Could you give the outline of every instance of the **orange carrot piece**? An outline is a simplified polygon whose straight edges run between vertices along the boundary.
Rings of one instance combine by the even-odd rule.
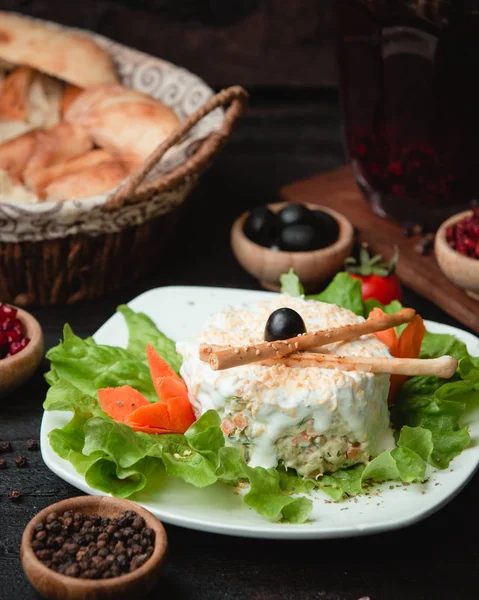
[[[402,358],[418,358],[419,356],[422,343],[426,330],[423,320],[419,315],[417,315],[407,326],[402,332],[398,340],[397,357]],[[388,404],[393,404],[397,393],[402,386],[409,378],[403,375],[392,375],[390,379],[390,387],[388,399]]]
[[[130,414],[127,421],[127,424],[132,425],[143,426],[163,429],[167,430],[170,429],[170,417],[168,404],[164,402],[157,402],[139,408]]]
[[[419,357],[421,346],[426,330],[423,320],[419,315],[416,315],[414,319],[408,325],[401,334],[398,345],[399,357],[404,358],[415,358]]]
[[[116,388],[105,388],[98,390],[98,400],[103,411],[117,422],[124,422],[132,412],[139,408],[150,404],[142,394],[130,386],[126,385]]]
[[[156,351],[151,344],[147,344],[147,357],[150,370],[152,378],[154,382],[159,378],[170,376],[175,378],[181,380],[181,379],[176,373],[169,365]]]
[[[386,330],[375,332],[374,335],[389,348],[391,355],[398,358],[398,339],[397,334],[395,328],[391,328]],[[368,318],[373,318],[380,316],[385,313],[381,309],[376,307],[371,312]]]
[[[183,395],[177,397],[169,398],[167,401],[170,417],[170,427],[173,429],[178,430],[184,433],[196,419],[190,402],[187,396]]]
[[[180,396],[187,396],[188,394],[187,388],[185,383],[180,379],[176,377],[166,376],[167,377],[160,378],[156,381],[155,385],[158,395],[162,401],[166,401],[170,398],[174,398]]]
[[[157,434],[159,435],[177,433],[182,433],[179,431],[167,430],[153,427],[136,425],[137,424],[125,423],[130,427],[137,432],[141,432],[149,434]]]

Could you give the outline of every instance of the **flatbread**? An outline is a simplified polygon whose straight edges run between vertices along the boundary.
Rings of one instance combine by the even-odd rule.
[[[34,151],[30,157],[25,167],[25,175],[31,172],[60,163],[85,153],[93,147],[93,143],[86,130],[78,126],[66,122],[62,122],[46,131],[38,131],[36,138],[36,143]]]
[[[87,129],[96,144],[114,154],[128,154],[136,157],[139,161],[144,161],[156,148],[159,144],[179,126],[180,120],[173,110],[151,97],[136,90],[129,89],[117,84],[107,84],[87,89],[75,100],[65,114],[65,120],[82,126]]]
[[[39,197],[43,198],[46,187],[53,181],[66,175],[69,175],[114,159],[109,153],[104,150],[96,149],[98,150],[92,150],[66,161],[47,167],[27,172],[24,178],[24,181],[27,188],[35,192]]]
[[[106,193],[119,185],[128,175],[127,167],[119,160],[112,159],[100,163],[100,164],[88,167],[71,174],[64,175],[54,180],[46,187],[45,191],[46,201],[52,201],[61,202],[76,199],[89,198]]]
[[[67,84],[64,90],[62,98],[61,107],[61,111],[62,117],[67,111],[71,105],[83,91],[83,89],[77,86],[71,84]]]
[[[18,67],[4,77],[0,91],[0,144],[15,138],[36,128],[47,129],[57,125],[60,120],[60,111],[64,84],[49,76],[27,67]]]
[[[28,101],[30,89],[34,75],[34,70],[28,67],[20,67],[3,78],[0,93],[0,120],[17,121],[28,121],[29,102]]]
[[[13,180],[20,180],[23,172],[29,160],[35,151],[37,139],[37,131],[33,130],[4,143],[0,144],[0,169],[8,173]]]
[[[114,66],[108,53],[87,36],[61,27],[54,24],[39,22],[32,19],[11,13],[0,11],[0,59],[4,60],[17,65],[26,65],[70,83],[83,88],[100,83],[111,83],[119,81]]]

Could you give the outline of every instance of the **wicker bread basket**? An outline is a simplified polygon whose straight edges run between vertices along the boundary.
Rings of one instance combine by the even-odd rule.
[[[114,62],[123,85],[148,93],[171,107],[182,120],[181,126],[158,147],[139,169],[108,195],[62,203],[45,202],[37,204],[0,203],[0,300],[23,306],[33,304],[50,305],[92,299],[113,291],[152,271],[161,259],[161,252],[175,233],[183,202],[201,175],[229,137],[236,121],[243,114],[247,100],[247,93],[241,87],[231,87],[213,96],[211,89],[195,75],[173,65],[91,33],[83,32],[107,50]]]

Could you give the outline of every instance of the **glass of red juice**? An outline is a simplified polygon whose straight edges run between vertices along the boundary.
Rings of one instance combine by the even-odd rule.
[[[401,222],[419,223],[427,230],[434,230],[447,217],[477,202],[479,193],[479,0],[336,0],[339,36],[339,70],[345,142],[357,181],[376,213]]]

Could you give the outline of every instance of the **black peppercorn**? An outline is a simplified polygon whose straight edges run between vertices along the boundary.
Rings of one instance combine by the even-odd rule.
[[[26,448],[30,451],[35,451],[39,449],[39,442],[33,439],[29,439],[26,443]]]
[[[23,456],[18,456],[17,458],[16,456],[15,462],[17,466],[17,467],[22,468],[26,466],[27,464],[26,458]]]
[[[6,441],[4,442],[0,442],[0,452],[12,452],[13,450],[12,446],[10,441]]]
[[[21,492],[17,490],[12,490],[9,495],[11,501],[16,502],[18,502],[21,498]]]
[[[7,462],[4,458],[0,459],[0,470],[2,469],[6,469],[7,467]]]

